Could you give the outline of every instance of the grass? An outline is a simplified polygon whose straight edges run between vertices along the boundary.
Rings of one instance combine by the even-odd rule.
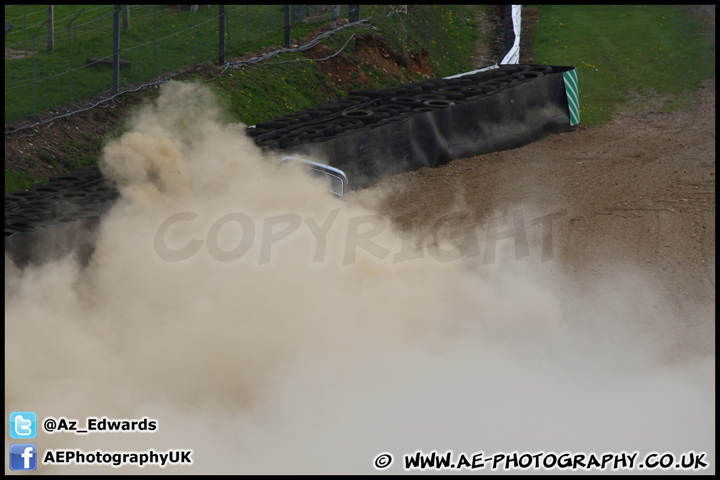
[[[9,170],[8,168],[5,168],[5,191],[10,192],[26,190],[35,184],[44,182],[47,178],[36,178],[23,172]]]
[[[470,58],[474,44],[478,37],[477,31],[478,27],[474,20],[474,13],[464,5],[425,5],[412,7],[411,16],[400,13],[381,15],[381,9],[387,9],[387,6],[369,6],[372,15],[373,23],[393,47],[407,55],[412,52],[426,51],[432,59],[432,66],[438,78],[464,72],[473,69]]]
[[[10,122],[112,90],[112,68],[104,65],[85,66],[89,57],[110,57],[113,51],[112,10],[109,5],[55,6],[55,49],[48,52],[47,26],[41,26],[47,15],[47,5],[6,6],[5,22],[12,21],[15,26],[6,37],[5,46],[21,52],[36,52],[34,56],[5,61],[5,121]],[[120,71],[120,88],[133,84],[148,82],[177,69],[219,59],[218,9],[201,7],[194,14],[187,9],[182,9],[137,5],[131,7],[129,28],[122,28],[120,38],[120,58],[131,62],[131,66]],[[226,59],[267,46],[282,44],[284,35],[283,6],[279,5],[226,6]],[[329,11],[315,9],[315,13],[324,15],[293,26],[291,33],[296,38],[317,27],[318,22],[330,20]],[[75,15],[79,13],[72,27],[68,28]]]
[[[703,32],[705,29],[698,18],[685,7],[669,5],[611,6],[566,5],[562,6],[543,5],[539,7],[539,19],[536,25],[533,47],[537,62],[553,65],[573,65],[577,67],[580,88],[581,120],[582,124],[601,124],[609,122],[615,112],[629,108],[628,100],[639,97],[669,96],[666,111],[674,110],[687,105],[689,96],[683,92],[697,90],[702,81],[715,76],[715,37]]]
[[[627,101],[634,95],[666,94],[669,100],[665,108],[669,110],[683,108],[689,104],[690,94],[705,79],[714,77],[714,37],[703,34],[697,19],[682,7],[664,6],[630,7],[542,6],[535,32],[534,54],[539,63],[577,66],[581,89],[582,124],[596,124],[610,121],[613,112],[627,107]],[[364,84],[337,85],[323,73],[319,62],[309,61],[299,53],[285,53],[271,60],[272,65],[251,67],[240,70],[229,69],[223,74],[216,68],[206,68],[182,78],[202,82],[212,87],[226,108],[228,121],[240,121],[249,125],[290,112],[298,111],[333,100],[351,88],[375,88],[398,83],[397,79],[385,75],[359,63],[355,42],[351,41],[341,54],[359,72],[364,71],[369,80]],[[361,18],[370,18],[373,29],[346,29],[322,42],[334,52],[343,47],[352,34],[359,36],[372,32],[380,36],[406,60],[412,55],[428,54],[436,76],[446,76],[471,70],[470,47],[477,37],[472,11],[464,6],[415,5],[408,15],[388,5],[361,6]],[[61,166],[53,158],[53,175],[96,164],[102,149],[102,142],[87,134],[84,142],[70,141],[62,148],[64,156]],[[45,179],[35,179],[22,172],[11,172],[6,169],[6,192],[22,189]],[[317,24],[304,24],[294,30],[295,40],[317,28]],[[127,117],[120,117],[112,137],[118,136],[127,125]],[[142,96],[151,98],[158,93],[156,89],[142,90]],[[37,164],[40,159],[26,159]],[[405,69],[406,78],[412,78]]]
[[[229,107],[232,116],[249,125],[287,113],[303,110],[335,99],[339,96],[345,95],[350,88],[377,88],[399,84],[399,80],[374,70],[369,66],[361,64],[356,55],[356,50],[363,42],[351,41],[343,52],[347,61],[366,73],[370,83],[340,86],[323,74],[318,62],[308,60],[299,53],[288,53],[272,60],[273,65],[252,67],[239,70],[230,70],[225,74],[212,79],[195,76],[200,80],[210,84]],[[476,26],[470,21],[472,14],[465,6],[414,6],[411,15],[396,12],[388,5],[374,6],[362,6],[360,18],[369,18],[374,28],[374,33],[379,35],[409,62],[410,55],[419,55],[424,49],[433,58],[436,76],[444,76],[471,70],[469,45],[474,42]],[[357,37],[368,33],[368,28],[345,29],[329,38],[323,43],[335,52],[342,48],[353,34]],[[441,46],[438,40],[434,46],[424,47],[425,42],[432,44],[432,39],[438,39],[447,34],[448,40]],[[396,34],[398,30],[408,32],[404,38]],[[430,35],[428,24],[439,31]],[[405,69],[405,77],[413,78]]]
[[[330,101],[347,93],[348,88],[358,87],[373,88],[397,84],[398,80],[371,69],[367,73],[371,83],[338,86],[322,72],[318,62],[308,61],[301,53],[285,53],[272,60],[266,65],[237,70],[229,69],[221,76],[216,68],[205,68],[196,73],[185,75],[183,79],[199,81],[212,87],[226,108],[229,121],[240,121],[249,125],[287,113],[301,110]],[[470,13],[464,6],[414,6],[410,15],[395,13],[390,6],[362,6],[360,18],[369,18],[375,30],[362,28],[346,29],[326,40],[324,44],[335,52],[342,48],[353,33],[357,37],[372,31],[382,37],[407,59],[424,51],[439,57],[433,64],[437,75],[447,75],[469,70],[469,49],[463,46],[475,36]],[[70,141],[61,148],[64,168],[57,165],[55,158],[44,163],[53,164],[55,174],[73,170],[97,163],[103,145],[87,134],[87,143]],[[318,23],[306,23],[293,29],[293,42],[318,28]],[[360,67],[355,50],[355,42],[351,41],[342,53],[350,63]],[[65,93],[50,89],[39,93],[53,99],[57,103],[67,103]],[[6,175],[6,191],[16,190],[23,184]],[[128,125],[125,117],[119,119],[118,126],[112,136],[118,136]],[[103,67],[96,69],[82,69],[93,75],[104,74]],[[147,89],[141,95],[151,98],[157,94],[157,89]],[[280,47],[281,37],[273,37],[265,42]],[[67,52],[60,54],[61,44],[57,42],[56,53],[67,61]],[[77,92],[78,78],[73,72],[73,92]],[[445,35],[449,38],[443,48],[438,40]],[[55,83],[66,83],[67,77],[59,76]],[[135,27],[139,23],[131,15],[131,26]],[[56,7],[56,19],[60,14],[62,7]],[[12,72],[6,72],[6,87]],[[406,32],[402,37],[394,34],[399,31]],[[183,65],[192,65],[191,59],[187,59]],[[6,94],[6,116],[8,103],[10,95]],[[438,30],[434,35],[427,31],[434,28]],[[10,9],[23,7],[7,7],[6,20]],[[11,64],[15,69],[18,61],[14,60]],[[53,55],[45,54],[50,62]],[[9,91],[16,95],[18,89]],[[78,31],[78,43],[82,36]],[[36,158],[27,161],[37,163]],[[429,41],[428,49],[423,45]],[[28,182],[34,183],[31,177]]]

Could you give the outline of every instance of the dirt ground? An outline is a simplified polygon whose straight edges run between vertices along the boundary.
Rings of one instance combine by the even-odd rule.
[[[518,233],[515,214],[527,233],[527,252],[519,251],[517,242],[512,256],[513,240],[496,240],[510,250],[510,258],[537,265],[552,264],[583,288],[593,288],[610,275],[629,270],[641,275],[663,292],[654,308],[671,312],[689,325],[678,346],[714,354],[714,335],[707,338],[706,333],[714,330],[715,265],[715,80],[699,91],[691,110],[665,114],[649,106],[636,112],[619,115],[611,125],[597,127],[577,126],[573,131],[551,136],[517,149],[456,160],[437,169],[426,168],[393,176],[368,190],[387,194],[378,207],[383,214],[392,217],[403,230],[414,230],[426,243],[433,226],[446,215],[455,213],[438,237],[450,239],[470,256],[478,254],[477,262],[492,263],[493,247],[486,250],[491,221],[498,221],[493,231]],[[477,231],[479,247],[462,243],[468,227]]]
[[[663,292],[657,308],[671,310],[690,327],[681,343],[714,354],[715,222],[715,79],[697,93],[692,109],[671,113],[658,111],[662,100],[630,113],[621,114],[609,125],[597,127],[579,126],[566,133],[555,135],[517,149],[457,160],[435,170],[427,168],[394,176],[361,193],[368,196],[381,191],[388,195],[377,208],[406,230],[428,231],[441,216],[456,212],[452,225],[462,231],[472,228],[479,232],[481,250],[491,228],[518,233],[516,221],[520,221],[527,232],[529,256],[516,249],[515,257],[538,264],[552,264],[575,279],[579,287],[591,288],[609,272],[628,267],[651,279]],[[61,156],[60,148],[70,138],[80,140],[82,131],[104,136],[119,119],[120,102],[130,103],[131,96],[86,113],[61,119],[51,124],[5,136],[6,167],[15,165],[29,151]],[[367,51],[361,58],[386,63],[392,69],[390,53],[367,38]],[[498,43],[478,47],[473,57],[478,67],[497,57]],[[497,37],[494,19],[479,15],[480,30]],[[534,9],[525,9],[529,16],[522,34],[531,39]],[[416,70],[432,74],[425,58],[416,58]],[[340,60],[325,66],[342,81]],[[524,47],[523,62],[532,62],[531,50]],[[482,250],[481,261],[492,263],[487,252]],[[500,237],[498,244],[509,246],[513,243]],[[323,57],[321,47],[310,55]]]
[[[554,135],[517,149],[456,160],[436,169],[426,168],[394,176],[363,192],[364,198],[375,198],[374,192],[383,192],[384,200],[375,206],[406,232],[413,231],[417,242],[434,243],[433,236],[448,239],[479,263],[493,263],[494,251],[504,247],[512,261],[551,268],[578,289],[592,296],[599,284],[617,281],[619,276],[634,276],[656,289],[660,297],[652,301],[651,311],[669,313],[681,322],[673,354],[714,354],[715,305],[715,83],[714,78],[696,93],[691,109],[671,113],[659,111],[664,99],[659,98],[631,113],[618,114],[611,124],[603,126],[577,126],[570,132]],[[533,62],[529,41],[536,18],[536,8],[523,9],[523,45],[521,62]],[[511,232],[518,242],[518,220],[527,236],[527,250],[502,237],[502,232]],[[480,59],[494,54],[492,45],[482,47],[476,52],[477,66],[484,65]],[[697,7],[699,13],[711,17],[710,27],[714,33],[714,14],[709,7]],[[465,243],[468,230],[477,233],[477,243]],[[488,237],[489,231],[500,232],[493,249]],[[481,28],[492,29],[495,23],[479,17]]]

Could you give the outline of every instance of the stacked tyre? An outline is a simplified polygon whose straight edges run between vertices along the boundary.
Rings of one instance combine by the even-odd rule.
[[[106,212],[118,197],[117,190],[107,184],[98,168],[90,168],[50,178],[48,182],[36,185],[25,191],[5,193],[5,234],[6,238],[18,233],[28,234],[57,224],[68,223],[83,219],[96,219]]]
[[[248,129],[248,133],[262,149],[288,149],[301,144],[323,142],[342,135],[350,135],[402,120],[410,116],[452,107],[458,104],[476,100],[533,80],[553,72],[553,68],[545,65],[502,65],[497,68],[452,79],[433,79],[381,89],[360,89],[350,90],[347,96],[339,97],[335,102],[319,105],[305,111],[281,116],[259,123],[253,128]]]

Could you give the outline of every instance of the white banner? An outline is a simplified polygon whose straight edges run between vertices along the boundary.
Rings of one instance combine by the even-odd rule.
[[[512,5],[512,16],[514,36],[514,42],[512,47],[500,63],[501,64],[515,64],[519,63],[520,51],[521,20],[521,15],[522,5]]]

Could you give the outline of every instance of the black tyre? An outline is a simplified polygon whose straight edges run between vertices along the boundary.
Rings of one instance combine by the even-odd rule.
[[[444,96],[449,100],[461,100],[468,96],[468,86],[461,86],[450,86],[442,87],[437,90],[438,93]]]
[[[472,87],[467,87],[467,91],[465,92],[466,96],[466,99],[470,97],[476,96],[487,93],[490,90],[479,86],[470,86]]]
[[[258,137],[254,139],[257,146],[266,147],[273,143],[277,143],[280,139],[284,137],[285,135],[281,133],[277,133],[275,134]]]
[[[298,129],[294,130],[288,134],[288,137],[293,137],[302,138],[303,142],[311,140],[320,137],[324,136],[324,132],[321,128],[313,127],[303,127]]]
[[[362,95],[349,95],[347,96],[339,98],[339,102],[345,103],[349,103],[358,104],[365,103],[371,101],[371,97]]]
[[[24,198],[29,201],[29,200],[43,196],[42,195],[42,194],[33,190],[28,190],[24,191],[20,191],[14,192],[11,193],[15,196]]]
[[[423,89],[422,87],[415,84],[402,84],[400,87],[404,89],[406,93],[404,94],[407,96],[412,96],[423,93]]]
[[[61,209],[60,202],[53,197],[45,199],[36,199],[28,203],[28,207],[36,207],[46,209],[51,211],[55,215],[59,214]]]
[[[545,75],[554,73],[553,72],[553,68],[551,66],[545,65],[537,65],[529,67],[526,71],[529,72],[539,72],[545,74]]]
[[[324,137],[331,137],[336,135],[343,131],[343,127],[338,124],[323,124],[321,125],[316,125],[316,128],[320,128],[323,132]]]
[[[485,72],[479,72],[466,77],[470,79],[473,85],[476,85],[491,79],[493,77],[491,73]]]
[[[43,196],[54,196],[62,192],[66,191],[73,187],[60,187],[49,184],[44,184],[36,187],[34,190]]]
[[[406,105],[403,105],[391,103],[384,106],[385,107],[395,110],[397,112],[409,111],[412,110],[411,108]]]
[[[119,194],[118,189],[113,186],[104,182],[99,184],[91,186],[89,189],[90,192],[103,192],[115,195],[115,196]]]
[[[422,101],[437,99],[443,100],[447,100],[447,97],[438,93],[433,93],[429,94],[425,94],[417,95],[414,97]]]
[[[356,119],[360,120],[364,124],[368,124],[374,122],[376,119],[375,113],[370,110],[360,109],[355,109],[343,112],[342,112],[340,116],[345,118]]]
[[[450,79],[445,79],[446,85],[447,86],[465,86],[469,85],[473,83],[471,79],[462,77],[458,78]]]
[[[6,221],[6,237],[9,230],[14,233],[28,233],[33,232],[38,230],[40,228],[36,222],[32,222],[20,220],[13,220],[9,221]]]
[[[91,202],[88,204],[90,205],[102,203],[111,203],[119,197],[119,193],[115,191],[116,192],[106,192],[94,191],[87,194],[90,196]]]
[[[299,145],[301,142],[299,138],[297,137],[293,137],[285,136],[278,141],[279,147],[285,149],[290,148]]]
[[[25,197],[15,195],[12,193],[5,193],[5,207],[6,211],[9,209],[13,209],[28,202],[28,199]]]
[[[279,129],[286,128],[292,125],[300,123],[297,119],[289,119],[291,118],[283,119],[278,119],[274,119],[263,122],[256,124],[256,128],[268,129],[273,130]]]
[[[24,207],[12,213],[19,213],[32,215],[36,217],[40,223],[41,222],[49,220],[55,216],[51,210],[40,207]]]
[[[448,100],[442,100],[437,99],[433,100],[428,100],[422,103],[425,108],[432,108],[437,109],[448,108],[455,105],[454,101]],[[423,108],[422,106],[418,108]],[[417,111],[417,109],[414,110]]]
[[[367,97],[371,99],[375,99],[396,96],[396,91],[389,91],[384,89],[368,90],[349,90],[349,96],[362,96]]]
[[[448,85],[444,79],[431,79],[424,82],[434,85],[435,88],[443,87]]]
[[[519,83],[523,83],[532,80],[545,75],[543,73],[535,71],[524,71],[526,72],[517,73],[509,76],[514,79]]]
[[[326,103],[328,104],[323,104],[316,107],[314,108],[320,110],[329,111],[332,113],[336,113],[340,111],[343,107],[342,107],[336,103]]]
[[[311,116],[307,113],[301,112],[292,113],[280,116],[275,119],[280,121],[291,120],[297,120],[299,124],[311,120]]]
[[[35,214],[29,213],[13,212],[7,213],[6,211],[5,217],[6,225],[8,221],[15,221],[36,222],[40,222],[39,217]]]
[[[390,105],[385,105],[387,106],[376,107],[371,110],[376,113],[376,115],[380,116],[384,119],[385,118],[396,116],[400,111],[391,107]],[[410,110],[410,107],[405,106],[406,110]]]
[[[515,73],[519,72],[517,66],[509,65],[499,65],[499,70],[503,72],[507,75]]]
[[[330,110],[316,109],[309,109],[305,111],[310,115],[310,116],[312,120],[314,120],[332,115],[332,113]]]
[[[95,180],[100,178],[103,176],[101,171],[99,167],[89,167],[77,171],[72,174],[84,177],[89,180]]]
[[[490,71],[489,72],[491,76],[490,80],[491,79],[492,80],[500,78],[507,77],[508,75],[507,71],[499,69],[495,69]]]
[[[69,203],[75,205],[85,205],[90,203],[91,199],[90,192],[80,191],[69,191],[65,192],[62,192],[56,195],[57,201]]]
[[[403,96],[399,97],[392,97],[389,104],[403,105],[408,107],[413,108],[421,106],[423,100],[416,97],[408,96]]]
[[[433,90],[438,87],[434,84],[429,82],[418,82],[411,85],[421,88],[422,92],[420,93],[426,93]]]
[[[76,186],[74,183],[69,181],[55,180],[56,181],[51,181],[44,183],[35,185],[29,188],[36,191],[41,188],[50,186],[60,190],[65,189],[72,188]]]
[[[102,215],[109,210],[111,206],[111,202],[106,202],[102,203],[96,203],[90,204],[83,206],[75,211],[80,213],[85,212],[96,212]]]
[[[334,104],[337,105],[339,107],[339,111],[342,111],[352,107],[355,107],[356,105],[355,103],[349,102],[338,102]]]
[[[434,107],[429,107],[425,106],[427,107],[421,107],[413,109],[414,112],[419,113],[424,113],[429,112],[436,111],[439,109]]]
[[[505,88],[517,83],[517,80],[509,77],[504,77],[488,81],[479,86],[484,87]]]
[[[77,210],[73,211],[69,211],[65,212],[56,219],[56,223],[68,223],[84,219],[94,219],[100,218],[100,212],[96,211],[88,210],[79,211],[81,210]]]
[[[248,136],[252,138],[268,133],[275,131],[272,129],[263,128],[259,128],[255,127],[257,128],[248,128],[246,131]]]
[[[49,178],[49,183],[55,185],[62,181],[62,183],[69,182],[73,187],[78,187],[88,183],[89,179],[83,176],[70,174],[68,175],[62,175]]]
[[[375,114],[375,120],[374,124],[377,124],[385,120],[394,115],[394,111],[391,109],[387,110],[383,110],[384,107],[375,107],[370,110]]]
[[[339,117],[339,118],[328,123],[328,125],[336,125],[341,127],[343,131],[350,130],[360,128],[365,124],[360,120],[355,118],[343,117]]]

